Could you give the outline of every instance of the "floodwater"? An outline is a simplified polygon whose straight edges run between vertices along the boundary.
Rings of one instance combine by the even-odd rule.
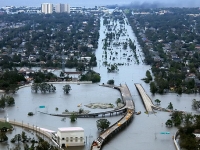
[[[125,29],[128,29],[125,35],[118,40],[122,41],[127,38],[131,38],[134,41],[137,48],[137,53],[140,58],[140,64],[136,64],[133,57],[131,62],[127,62],[127,57],[121,58],[123,53],[127,53],[127,56],[131,55],[132,53],[128,47],[127,50],[123,50],[122,47],[112,47],[113,52],[118,51],[120,55],[115,57],[119,58],[114,61],[107,59],[108,63],[126,63],[126,65],[118,67],[120,71],[113,73],[107,73],[107,67],[103,66],[104,57],[102,59],[103,51],[103,44],[102,39],[104,39],[107,31],[103,24],[103,20],[101,20],[101,26],[99,43],[99,47],[96,52],[98,66],[93,69],[101,74],[101,83],[99,84],[105,83],[110,79],[114,79],[116,85],[123,84],[127,84],[134,100],[136,112],[141,111],[141,115],[135,115],[132,122],[127,128],[115,136],[108,143],[104,145],[103,149],[108,150],[122,150],[120,149],[131,150],[133,149],[138,150],[176,150],[172,138],[177,129],[176,127],[168,128],[165,125],[166,120],[170,118],[170,113],[166,112],[158,112],[154,114],[145,114],[145,109],[138,93],[133,83],[141,83],[145,90],[152,100],[159,99],[161,100],[161,107],[166,108],[171,101],[175,109],[196,113],[191,107],[192,100],[197,99],[198,101],[199,94],[194,95],[194,94],[189,95],[185,94],[179,95],[171,93],[163,95],[157,95],[159,94],[152,95],[149,89],[149,85],[140,80],[145,77],[146,70],[150,70],[150,67],[142,63],[143,57],[140,47],[137,42],[137,39],[129,25],[125,25]],[[92,141],[98,137],[99,133],[96,126],[96,121],[99,118],[78,118],[75,123],[71,123],[68,117],[65,121],[61,121],[62,117],[57,117],[44,114],[37,112],[40,111],[50,113],[62,113],[66,109],[70,111],[76,111],[80,108],[78,106],[80,103],[83,109],[93,112],[105,111],[102,109],[90,109],[83,106],[92,102],[110,103],[115,104],[116,99],[120,97],[120,94],[117,90],[100,86],[97,84],[85,84],[81,85],[71,84],[72,89],[68,95],[64,94],[62,88],[64,84],[55,84],[56,88],[57,88],[56,93],[45,94],[37,93],[32,93],[30,87],[22,88],[14,95],[15,99],[16,105],[12,107],[6,107],[5,110],[0,112],[0,117],[5,117],[8,113],[9,119],[10,119],[22,122],[56,131],[60,127],[64,127],[79,126],[85,128],[85,136],[87,136],[86,147],[68,147],[69,150],[88,150]],[[113,124],[123,116],[115,116],[106,118]],[[31,117],[27,115],[31,111],[36,114]],[[167,135],[163,135],[159,132],[171,132]],[[0,149],[6,149],[6,145],[0,145]],[[42,109],[38,106],[46,106]],[[58,106],[58,111],[54,110]],[[108,52],[108,59],[110,56]]]

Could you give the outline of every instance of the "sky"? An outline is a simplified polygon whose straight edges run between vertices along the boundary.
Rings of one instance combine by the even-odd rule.
[[[97,6],[107,5],[116,4],[120,5],[124,4],[137,3],[143,4],[141,3],[157,3],[157,2],[166,4],[167,6],[171,6],[178,7],[176,6],[183,7],[200,7],[200,0],[0,0],[0,7],[7,6],[40,6],[42,2],[43,3],[51,3],[55,4],[60,3],[67,3],[71,5],[72,6],[92,7]]]

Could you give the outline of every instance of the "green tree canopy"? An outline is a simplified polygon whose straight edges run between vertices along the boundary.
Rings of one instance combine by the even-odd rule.
[[[173,104],[170,102],[167,108],[171,110],[173,110]]]
[[[8,137],[7,137],[5,132],[0,132],[0,142],[3,142],[8,140]]]
[[[110,80],[108,80],[107,84],[114,85],[114,80],[112,79]]]
[[[156,105],[159,105],[161,101],[158,99],[157,99],[154,101],[158,104]]]
[[[157,91],[158,90],[156,86],[155,82],[151,82],[150,85],[150,90],[152,94],[155,94]]]
[[[72,113],[70,116],[71,122],[75,122],[77,119],[77,117],[75,113]]]
[[[70,85],[69,84],[65,84],[67,85],[63,86],[63,89],[64,93],[68,94],[70,90],[72,90]]]
[[[168,119],[166,123],[165,123],[167,127],[172,127],[173,125],[173,123],[171,119]]]
[[[92,81],[93,83],[100,82],[101,78],[99,73],[97,73],[94,71],[91,70],[89,71],[85,74],[82,74],[80,80],[81,81]]]
[[[96,121],[98,130],[101,130],[102,131],[108,128],[110,124],[110,122],[106,119],[100,119]]]

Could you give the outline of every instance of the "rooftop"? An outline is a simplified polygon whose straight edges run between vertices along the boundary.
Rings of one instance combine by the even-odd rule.
[[[84,129],[80,127],[61,127],[63,128],[58,128],[58,130],[62,132],[63,131],[84,131]]]

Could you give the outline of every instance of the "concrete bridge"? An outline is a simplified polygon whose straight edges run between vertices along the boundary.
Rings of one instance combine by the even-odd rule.
[[[57,146],[59,146],[54,142],[52,140],[52,134],[50,134],[56,131],[54,131],[43,128],[41,128],[35,125],[32,125],[28,123],[29,124],[22,122],[24,121],[20,122],[15,120],[9,120],[8,122],[14,126],[17,126],[31,131],[35,132],[35,133],[43,136],[44,137],[45,137],[51,141]],[[6,122],[6,119],[0,118],[1,123],[2,122]]]
[[[131,121],[135,112],[135,108],[133,100],[131,94],[127,85],[125,84],[123,85],[118,86],[106,85],[101,85],[103,86],[116,89],[120,91],[122,99],[123,103],[124,101],[124,106],[121,108],[114,110],[102,112],[97,113],[81,114],[77,114],[77,117],[96,117],[100,116],[104,117],[107,116],[111,116],[114,114],[119,114],[124,113],[124,116],[118,121],[102,133],[101,133],[99,137],[94,141],[93,142],[91,146],[91,150],[100,150],[105,142],[115,134],[117,133],[127,126]],[[68,117],[72,114],[47,114],[50,115],[64,117]]]
[[[115,114],[119,114],[124,113],[124,115],[121,119],[111,126],[106,130],[102,133],[100,135],[96,140],[94,140],[91,146],[91,150],[100,150],[105,142],[124,128],[132,121],[133,116],[135,112],[135,108],[133,100],[130,92],[126,84],[125,85],[115,86],[107,86],[118,90],[119,90],[121,94],[122,99],[124,103],[124,105],[123,107],[116,110],[109,111],[96,113],[86,114],[81,114],[77,116],[80,117],[92,117],[109,115],[112,116],[115,112]],[[45,136],[46,138],[51,139],[52,139],[52,135],[50,130],[38,127],[33,125],[22,123],[24,122],[10,121],[12,120],[8,121],[13,125],[14,125],[31,130],[36,131],[36,133],[39,133]],[[61,116],[63,117],[68,115],[62,114],[51,114],[49,115]],[[0,119],[0,121],[5,121],[5,119]]]
[[[154,112],[153,111],[153,109],[161,109],[159,110],[163,109],[163,108],[156,106],[155,106],[150,98],[146,93],[144,89],[141,84],[137,83],[135,85],[142,99],[142,100],[147,112],[150,113]]]
[[[114,135],[116,134],[128,125],[131,121],[133,117],[134,111],[135,113],[135,108],[133,100],[130,92],[127,86],[128,85],[123,85],[119,86],[115,86],[114,88],[119,90],[121,92],[122,100],[123,100],[125,104],[123,108],[125,110],[125,114],[121,119],[111,126],[109,128],[99,135],[99,137],[95,140],[93,142],[91,146],[91,150],[100,150],[105,142]]]
[[[122,108],[114,110],[102,112],[94,113],[83,114],[85,113],[81,114],[76,114],[76,117],[79,118],[88,118],[103,117],[107,117],[115,115],[119,115],[127,111],[125,109],[123,106]],[[65,117],[69,117],[72,115],[70,114],[50,114],[43,112],[37,111],[44,114],[52,115],[53,116]]]
[[[123,103],[124,103],[124,106],[120,108],[108,111],[100,112],[96,113],[80,114],[76,114],[76,117],[81,118],[86,118],[103,117],[107,117],[115,115],[119,115],[123,113],[126,113],[127,109],[128,108],[132,109],[134,107],[132,103],[132,97],[128,88],[126,85],[117,86],[107,85],[100,85],[102,86],[116,89],[120,91]],[[54,116],[65,117],[69,117],[71,116],[70,112],[69,114],[50,114],[43,112],[38,111],[41,113],[50,115]]]
[[[106,85],[101,85],[103,86],[116,89],[120,91],[122,99],[123,103],[124,101],[124,106],[118,109],[114,110],[96,113],[82,114],[77,114],[77,117],[96,117],[100,116],[103,117],[107,116],[111,116],[115,114],[119,114],[123,113],[124,115],[120,120],[115,123],[102,133],[100,135],[96,140],[94,140],[91,146],[91,150],[100,150],[105,142],[120,131],[128,125],[132,120],[133,116],[135,112],[135,107],[131,94],[127,85],[125,84],[123,85],[118,86]],[[50,115],[64,117],[68,117],[72,114],[47,114]]]

